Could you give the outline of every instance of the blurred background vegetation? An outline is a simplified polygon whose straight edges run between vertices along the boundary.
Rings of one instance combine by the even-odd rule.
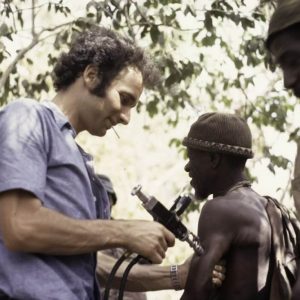
[[[290,184],[299,129],[296,117],[299,112],[299,105],[294,97],[284,90],[282,80],[265,49],[264,41],[267,31],[267,23],[274,8],[273,1],[243,0],[114,0],[90,1],[52,0],[0,0],[0,102],[2,106],[18,97],[31,97],[39,100],[52,98],[54,94],[51,78],[51,72],[59,54],[64,51],[75,36],[84,29],[96,24],[107,26],[130,36],[141,46],[146,47],[152,56],[156,59],[164,78],[154,91],[145,91],[129,126],[116,126],[118,136],[110,131],[102,140],[83,133],[77,137],[79,143],[94,156],[96,172],[110,175],[120,199],[113,213],[116,218],[150,218],[130,192],[135,184],[141,183],[146,193],[154,195],[170,208],[178,193],[189,190],[189,180],[183,169],[186,162],[181,140],[186,135],[190,125],[201,112],[220,111],[236,113],[247,119],[253,133],[255,157],[248,165],[248,174],[258,192],[274,196],[294,210],[290,194]],[[181,262],[191,251],[185,244],[178,242],[175,248],[170,250],[166,262]],[[194,202],[184,217],[184,221],[195,233],[201,204]],[[149,293],[149,299],[172,299],[181,292]]]

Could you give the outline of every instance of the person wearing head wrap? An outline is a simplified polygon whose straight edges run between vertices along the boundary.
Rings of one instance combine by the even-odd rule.
[[[238,181],[244,182],[241,172],[243,170],[246,159],[254,157],[250,146],[252,146],[251,133],[248,126],[244,120],[235,115],[215,113],[208,113],[203,115],[192,125],[188,135],[183,141],[183,145],[187,146],[190,163],[186,166],[186,170],[192,177],[192,184],[195,189],[196,195],[204,199],[211,194],[213,194],[212,189],[215,189],[214,173],[210,179],[201,167],[200,159],[205,163],[210,163],[210,160],[205,159],[214,154],[227,154],[226,158],[234,165],[239,172],[231,173],[238,177]],[[222,178],[220,183],[226,187],[221,186],[221,191],[234,184],[235,179],[228,175],[226,178]],[[230,180],[227,184],[226,180]]]
[[[296,97],[300,98],[300,0],[279,0],[270,21],[266,42],[267,48],[271,53],[276,64],[278,64],[282,71],[283,75],[285,88],[291,90]],[[297,149],[297,153],[294,168],[294,178],[292,182],[292,192],[294,199],[296,209],[299,217],[300,217],[300,145],[298,142]],[[296,300],[300,299],[300,268],[298,268],[298,278],[293,290],[292,300]]]
[[[191,178],[191,184],[195,191],[196,198],[203,200],[212,194],[213,198],[205,203],[201,212],[198,225],[198,234],[204,249],[204,254],[199,257],[193,256],[185,290],[181,300],[205,299],[240,300],[269,300],[270,281],[268,276],[269,270],[269,258],[271,250],[271,230],[265,208],[266,204],[266,199],[255,192],[251,187],[244,174],[246,160],[253,157],[251,132],[245,120],[233,114],[215,113],[207,113],[200,116],[196,122],[192,124],[188,134],[183,141],[183,145],[187,147],[188,162],[185,168]],[[221,258],[226,260],[226,278],[219,290],[213,289],[209,280],[211,269]]]

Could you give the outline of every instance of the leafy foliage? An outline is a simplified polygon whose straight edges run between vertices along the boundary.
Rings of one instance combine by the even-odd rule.
[[[63,0],[53,1],[4,0],[0,12],[1,19],[0,28],[0,63],[2,67],[0,71],[0,99],[2,105],[19,96],[26,96],[40,99],[52,91],[51,71],[59,53],[65,49],[77,33],[94,24],[105,25],[126,33],[136,40],[143,46],[148,47],[153,57],[159,58],[158,64],[165,79],[158,85],[156,90],[147,94],[147,99],[139,104],[138,110],[145,106],[149,115],[153,116],[159,113],[166,114],[171,125],[175,126],[182,117],[182,112],[187,108],[195,111],[213,109],[238,112],[259,129],[269,125],[279,132],[290,132],[290,138],[296,141],[298,128],[293,128],[288,122],[288,114],[293,111],[293,105],[287,101],[287,95],[274,89],[278,76],[274,75],[274,84],[267,85],[262,94],[251,96],[257,74],[263,74],[266,65],[275,70],[264,46],[267,17],[272,10],[272,1],[263,1],[251,8],[245,0],[220,0],[200,1],[178,0],[143,0],[139,1],[129,0],[96,0],[86,1],[73,7],[69,3],[65,5]],[[262,145],[260,150],[270,159],[270,164],[285,168],[289,167],[286,159],[272,154],[266,145]],[[232,38],[239,39],[240,43],[235,45]],[[22,39],[26,35],[25,43]],[[173,144],[179,143],[173,140]]]

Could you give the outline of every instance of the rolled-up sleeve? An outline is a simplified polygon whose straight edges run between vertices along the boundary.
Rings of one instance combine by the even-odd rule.
[[[43,130],[43,123],[37,105],[27,104],[23,102],[15,101],[0,111],[0,192],[16,189],[22,189],[31,192],[42,201],[44,200],[44,195],[47,167],[47,155],[45,138]]]

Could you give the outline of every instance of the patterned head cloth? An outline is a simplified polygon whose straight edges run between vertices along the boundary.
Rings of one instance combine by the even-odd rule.
[[[252,138],[250,130],[245,120],[233,114],[215,113],[207,113],[200,116],[196,122],[192,125],[187,137],[184,138],[183,145],[188,147],[205,151],[230,154],[240,156],[247,158],[253,158],[252,145]]]
[[[269,47],[270,43],[270,42],[274,36],[274,35],[287,28],[300,22],[300,1],[298,0],[278,0],[277,6],[270,20],[268,34],[266,42],[267,47]]]

